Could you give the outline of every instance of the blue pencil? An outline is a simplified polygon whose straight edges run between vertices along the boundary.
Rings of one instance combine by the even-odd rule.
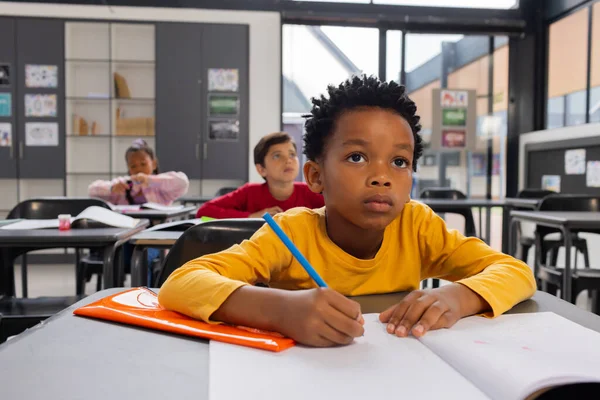
[[[320,287],[327,287],[327,285],[297,248],[269,214],[265,213],[263,217],[268,224],[283,243],[290,251],[310,276],[318,285]]]

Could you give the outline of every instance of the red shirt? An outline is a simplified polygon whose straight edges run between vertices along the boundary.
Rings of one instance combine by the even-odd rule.
[[[293,194],[287,199],[282,202],[274,198],[270,192],[267,183],[260,184],[256,183],[248,183],[230,193],[212,200],[202,205],[197,212],[196,216],[199,218],[203,216],[221,219],[228,218],[247,218],[251,214],[267,208],[278,206],[284,211],[295,207],[320,208],[324,206],[324,201],[323,196],[312,192],[305,183],[295,182]]]

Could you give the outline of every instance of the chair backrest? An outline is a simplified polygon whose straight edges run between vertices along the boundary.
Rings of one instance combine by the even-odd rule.
[[[7,217],[9,219],[21,218],[28,219],[55,219],[61,214],[70,214],[74,217],[90,206],[97,206],[110,209],[110,205],[103,200],[96,198],[79,198],[57,197],[43,197],[41,198],[35,198],[26,200],[16,205],[10,212]]]
[[[441,214],[445,214],[445,213],[462,215],[465,219],[465,230],[464,234],[467,236],[476,236],[476,227],[471,207],[466,207],[458,209],[454,208],[444,209],[446,208],[437,206],[433,208],[436,213]],[[429,188],[422,191],[419,198],[426,200],[429,199],[436,199],[459,200],[467,198],[465,194],[458,190],[450,188],[441,188]]]
[[[455,189],[450,188],[438,187],[434,187],[432,188],[428,188],[421,191],[420,196],[421,199],[446,199],[453,200],[462,199],[466,199],[466,195],[460,191]]]
[[[553,194],[543,198],[538,206],[538,211],[583,211],[596,212],[600,211],[600,196],[585,195]],[[539,226],[537,229],[542,238],[551,233],[558,232],[560,231],[556,229]]]
[[[218,197],[219,197],[234,191],[237,190],[237,187],[222,187],[216,192],[215,196]]]
[[[171,273],[190,260],[209,254],[220,252],[251,237],[258,229],[264,225],[264,220],[256,218],[246,218],[244,219],[225,219],[209,221],[195,226],[188,229],[183,234],[176,242],[168,253],[158,277],[157,285],[161,287]]]
[[[517,198],[534,199],[541,199],[549,195],[557,194],[556,192],[548,190],[538,189],[524,189],[517,194]]]

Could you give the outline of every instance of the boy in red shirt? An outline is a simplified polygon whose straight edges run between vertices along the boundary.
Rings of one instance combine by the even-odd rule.
[[[299,170],[299,163],[296,145],[292,138],[286,133],[277,131],[262,138],[254,149],[254,160],[258,173],[267,181],[263,184],[253,183],[248,183],[234,191],[218,198],[211,200],[200,207],[196,215],[197,217],[228,218],[260,218],[264,213],[268,212],[273,215],[295,207],[320,208],[324,206],[324,200],[322,195],[313,193],[305,183],[294,182]]]

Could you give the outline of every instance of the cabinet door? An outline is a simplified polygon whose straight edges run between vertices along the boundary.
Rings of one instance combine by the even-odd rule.
[[[16,64],[15,31],[16,20],[11,18],[0,18],[0,179],[16,179],[17,175],[17,152],[18,144],[16,138],[16,119],[15,112],[16,86]]]
[[[201,47],[202,25],[190,23],[156,23],[156,149],[162,171],[184,171],[190,179],[202,179],[200,133],[203,117],[201,110],[201,88],[202,84]]]
[[[202,169],[203,173],[203,179],[248,180],[249,139],[248,116],[249,106],[248,102],[249,82],[248,78],[249,52],[249,34],[247,25],[204,24],[203,28],[202,45],[203,79],[206,83],[203,87],[203,108],[202,113],[206,118],[202,125],[203,153]],[[229,90],[228,85],[221,86],[221,90],[211,89],[208,77],[210,69],[233,69],[238,71],[238,90]],[[229,115],[231,100],[236,98],[239,100],[239,109],[236,115]],[[238,134],[231,134],[231,130],[237,126]]]
[[[19,175],[21,179],[65,179],[65,124],[64,99],[65,95],[64,78],[64,21],[49,19],[18,19],[16,27],[17,68],[17,95],[15,100],[18,122],[17,130],[20,142],[19,157]],[[26,85],[26,67],[31,71],[30,77]],[[53,74],[56,67],[56,86],[51,82]],[[29,108],[30,112],[26,110],[26,96],[30,96]],[[29,125],[29,136],[26,131],[26,124],[37,124]],[[51,105],[52,99],[56,102],[56,108]],[[46,102],[42,107],[39,102]],[[53,110],[52,116],[47,114]]]

